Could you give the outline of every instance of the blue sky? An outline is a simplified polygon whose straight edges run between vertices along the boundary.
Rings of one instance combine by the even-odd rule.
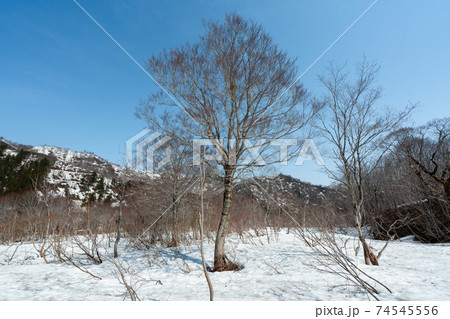
[[[53,145],[81,151],[88,150],[114,162],[121,162],[125,149],[125,141],[146,126],[133,115],[139,99],[156,89],[155,84],[81,10],[72,0],[0,1],[0,136],[19,143],[34,145]],[[298,59],[299,74],[309,66],[373,1],[146,1],[115,1],[78,1],[141,64],[152,54],[188,41],[196,41],[202,30],[202,19],[222,19],[226,12],[236,12],[261,24],[279,46]],[[317,77],[330,60],[340,63],[356,64],[364,55],[382,65],[378,83],[385,89],[381,104],[400,108],[419,101],[420,107],[413,116],[415,124],[422,124],[434,118],[449,116],[450,96],[450,1],[379,0],[373,7],[301,80],[313,95],[321,92]],[[300,167],[289,166],[284,171],[294,176],[314,183],[326,184],[330,182],[313,161]]]

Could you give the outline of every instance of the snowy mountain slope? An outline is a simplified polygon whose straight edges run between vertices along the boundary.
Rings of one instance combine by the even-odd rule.
[[[269,192],[271,198],[277,200],[280,204],[291,205],[311,205],[309,206],[321,205],[329,203],[332,199],[335,203],[338,198],[343,198],[345,202],[345,196],[333,188],[310,184],[290,176],[282,174],[270,177],[266,176],[262,176],[244,180],[235,187],[235,193],[249,196],[255,200],[261,202],[267,201]],[[339,207],[346,207],[343,202]]]
[[[123,167],[112,163],[92,153],[74,151],[67,149],[51,146],[29,146],[16,144],[5,140],[0,140],[7,145],[7,154],[17,154],[20,148],[30,152],[30,159],[46,157],[50,160],[51,167],[46,180],[56,194],[63,196],[69,195],[73,198],[82,200],[86,196],[82,190],[82,181],[94,172],[100,177],[104,178],[104,182],[107,187],[111,186],[112,179],[116,179],[125,171]],[[275,198],[288,204],[317,205],[323,204],[332,198],[336,196],[336,191],[330,188],[310,184],[286,175],[281,174],[273,177],[262,176],[237,182],[235,186],[236,194],[249,197],[257,201],[267,200],[267,194],[261,188],[266,189]],[[134,170],[127,171],[137,179],[144,180],[154,178],[156,175]],[[207,184],[207,188],[212,192],[218,194],[222,192],[223,185],[218,181]],[[112,194],[110,188],[107,193]],[[194,193],[195,188],[191,188]]]
[[[46,179],[46,181],[51,191],[61,196],[71,195],[72,198],[81,199],[85,196],[81,190],[81,185],[84,179],[88,177],[95,172],[99,177],[103,177],[106,186],[110,186],[113,179],[117,179],[125,170],[121,167],[111,163],[92,153],[84,152],[78,152],[67,149],[51,146],[29,146],[16,144],[2,139],[0,142],[7,145],[5,153],[8,155],[17,155],[19,150],[23,149],[29,153],[27,160],[46,157],[51,162],[51,167]],[[135,171],[136,176],[143,177],[142,172]],[[107,190],[107,194],[112,192]]]
[[[60,194],[64,194],[66,188],[70,195],[74,195],[82,198],[83,196],[80,190],[80,186],[82,179],[94,172],[105,178],[105,182],[108,186],[113,178],[117,178],[118,174],[123,170],[120,166],[112,164],[105,160],[93,154],[84,152],[77,152],[56,147],[46,146],[32,147],[29,151],[35,153],[42,154],[52,159],[52,167],[48,175],[48,183],[57,187]]]

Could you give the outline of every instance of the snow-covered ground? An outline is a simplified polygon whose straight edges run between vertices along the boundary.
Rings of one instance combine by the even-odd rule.
[[[293,234],[283,230],[277,234],[272,234],[268,245],[267,237],[246,236],[242,239],[232,235],[228,240],[229,255],[246,268],[238,272],[209,273],[214,286],[216,300],[368,300],[366,294],[334,274],[320,272],[312,267],[314,252]],[[32,244],[23,244],[17,250],[13,259],[9,260],[16,247],[0,245],[0,300],[124,300],[125,287],[118,281],[116,269],[108,260],[99,265],[87,264],[86,269],[103,279],[98,280],[71,265],[59,263],[50,255],[48,265],[38,255]],[[379,300],[450,300],[450,244],[423,244],[407,239],[392,241],[383,253],[379,267],[363,265],[360,254],[355,261],[361,269],[388,286],[394,293],[389,293],[379,285]],[[127,279],[136,289],[140,300],[208,300],[209,294],[202,270],[198,244],[180,247],[178,252],[175,248],[156,248],[143,252],[131,247],[121,246],[122,255],[118,260],[128,271],[125,275]],[[214,243],[210,242],[205,245],[207,262],[211,265]],[[340,235],[343,240],[349,239],[350,245],[356,244],[356,239],[350,234]],[[372,246],[378,251],[385,243],[380,241],[371,241]],[[108,248],[107,256],[112,258],[112,249]]]

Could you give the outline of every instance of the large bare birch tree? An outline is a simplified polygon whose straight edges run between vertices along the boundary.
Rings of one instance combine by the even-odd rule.
[[[137,111],[138,117],[157,125],[161,129],[177,138],[165,124],[157,106],[173,106],[168,113],[178,112],[181,126],[189,132],[194,138],[210,140],[220,155],[215,162],[207,162],[208,166],[222,182],[224,187],[222,211],[215,242],[214,269],[218,271],[236,269],[236,265],[229,261],[225,252],[225,239],[230,217],[234,181],[246,171],[257,166],[273,164],[279,160],[270,142],[275,139],[287,138],[304,127],[313,116],[316,110],[313,103],[309,103],[303,86],[295,81],[297,72],[294,59],[278,48],[271,38],[260,25],[247,21],[237,14],[226,15],[224,23],[208,22],[204,24],[205,31],[197,43],[184,45],[153,56],[148,60],[148,70],[173,98],[169,97],[163,90],[150,95]],[[258,145],[253,149],[250,145]],[[255,155],[255,149],[259,155]]]

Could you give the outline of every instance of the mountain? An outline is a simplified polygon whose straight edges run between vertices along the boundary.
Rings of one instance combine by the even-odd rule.
[[[265,176],[261,177],[256,177],[244,180],[236,185],[235,192],[242,195],[247,195],[258,201],[265,201],[269,195],[276,200],[286,201],[288,199],[297,201],[307,205],[310,204],[324,204],[329,196],[335,192],[331,188],[310,184],[290,176],[282,174],[270,177]]]
[[[112,197],[115,193],[112,186],[113,180],[117,180],[125,173],[125,169],[102,158],[92,153],[84,152],[78,152],[67,149],[51,146],[30,146],[17,144],[4,140],[0,140],[0,146],[6,147],[4,155],[16,155],[22,150],[27,152],[27,161],[46,158],[50,161],[50,169],[45,181],[53,192],[61,196],[69,196],[74,199],[83,201],[94,193],[100,191],[102,201]],[[264,202],[272,199],[280,203],[288,205],[322,205],[336,198],[337,191],[331,188],[307,183],[287,175],[280,174],[276,176],[262,176],[242,180],[236,183],[234,190],[237,195],[250,198],[258,202]],[[156,176],[147,174],[141,171],[128,170],[126,174],[131,174],[131,179],[150,182]],[[220,193],[222,188],[221,183],[215,182],[208,185],[216,193]]]
[[[264,206],[273,204],[275,202],[286,208],[305,207],[322,207],[327,206],[335,208],[337,212],[345,212],[349,209],[347,196],[343,190],[336,187],[326,187],[305,182],[288,175],[280,174],[275,176],[261,176],[243,180],[235,186],[235,193],[243,196],[247,196],[260,203]]]
[[[103,194],[105,199],[110,195],[115,195],[111,187],[114,179],[118,179],[125,173],[125,169],[119,165],[113,164],[102,158],[92,153],[86,152],[78,152],[67,149],[51,146],[30,146],[18,144],[1,139],[0,142],[0,147],[5,148],[4,155],[17,156],[20,151],[25,152],[26,156],[23,162],[25,163],[39,159],[46,158],[50,163],[50,168],[44,182],[55,194],[62,196],[69,196],[74,199],[79,200],[83,200],[96,189],[98,190],[99,184],[103,184]],[[134,171],[131,173],[140,178],[145,174],[138,171]]]
[[[112,164],[96,155],[91,153],[83,152],[77,152],[67,149],[48,146],[37,146],[27,150],[32,153],[46,156],[50,161],[52,165],[49,173],[47,177],[47,182],[51,185],[57,187],[58,193],[63,194],[68,190],[69,194],[83,198],[82,189],[81,185],[84,179],[89,178],[95,172],[99,176],[104,178],[104,182],[109,186],[113,179],[117,179],[120,174],[123,170],[119,165]]]

